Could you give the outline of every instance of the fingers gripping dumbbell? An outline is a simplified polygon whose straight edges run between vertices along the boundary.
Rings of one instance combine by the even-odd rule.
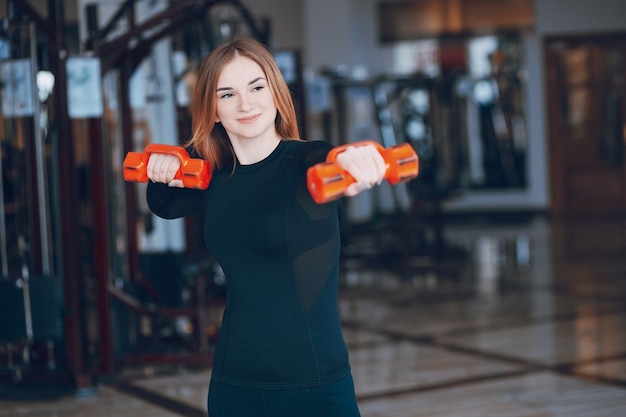
[[[128,152],[124,160],[123,167],[123,176],[126,181],[135,182],[148,182],[147,165],[151,154],[156,153],[170,154],[178,157],[181,163],[180,169],[176,174],[175,179],[181,179],[185,188],[207,189],[212,176],[212,174],[209,163],[203,159],[191,158],[185,149],[180,146],[160,144],[149,144],[143,152]]]
[[[391,185],[410,180],[416,177],[419,171],[419,162],[418,157],[411,145],[407,143],[385,149],[376,142],[367,140],[333,148],[328,154],[325,162],[317,164],[307,170],[307,184],[314,201],[320,204],[335,200],[343,196],[350,184],[354,183],[355,179],[336,162],[337,155],[344,151],[347,147],[354,146],[372,145],[378,148],[386,164],[386,171],[385,178]]]

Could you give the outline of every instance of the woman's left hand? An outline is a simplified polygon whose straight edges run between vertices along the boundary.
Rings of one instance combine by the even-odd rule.
[[[361,146],[349,146],[343,151],[337,155],[336,162],[357,181],[350,185],[346,191],[345,196],[353,196],[363,191],[381,183],[385,176],[386,172],[386,164],[378,149],[372,145],[365,145]]]

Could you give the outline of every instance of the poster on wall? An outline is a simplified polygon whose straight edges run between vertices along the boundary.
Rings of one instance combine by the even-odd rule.
[[[34,112],[34,95],[31,64],[29,59],[18,59],[16,60],[11,60],[0,63],[0,81],[2,88],[2,113],[4,117],[18,117],[33,116]]]
[[[84,118],[101,117],[103,113],[103,101],[100,68],[100,59],[92,57],[71,57],[66,61],[67,83],[68,111],[70,118]]]

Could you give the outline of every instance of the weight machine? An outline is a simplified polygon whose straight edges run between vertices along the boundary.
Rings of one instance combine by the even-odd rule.
[[[63,5],[61,1],[48,1],[47,17],[42,16],[25,1],[6,1],[6,13],[0,33],[1,54],[0,59],[2,86],[2,113],[0,119],[0,169],[0,298],[0,378],[11,383],[2,384],[0,395],[19,399],[22,395],[45,394],[37,387],[48,382],[45,393],[59,393],[73,388],[84,393],[90,389],[89,370],[82,349],[83,325],[80,295],[81,282],[79,276],[80,252],[76,237],[75,173],[73,169],[73,142],[66,110],[65,70],[63,58],[65,51]]]
[[[161,2],[162,8],[143,10],[143,17],[138,14],[138,1],[127,0],[104,26],[98,25],[98,10],[94,4],[86,7],[89,36],[84,45],[101,60],[103,84],[110,83],[104,97],[105,117],[94,122],[102,145],[92,152],[91,159],[103,161],[101,177],[110,182],[110,187],[100,187],[102,201],[106,202],[108,213],[95,231],[95,235],[110,234],[101,246],[106,246],[111,260],[108,273],[99,280],[105,286],[101,295],[111,299],[107,309],[101,313],[109,317],[114,330],[101,343],[111,361],[108,374],[118,367],[156,364],[207,366],[212,362],[211,345],[219,327],[210,320],[218,322],[225,289],[222,271],[203,248],[199,216],[182,220],[181,229],[167,228],[146,209],[144,188],[140,185],[124,183],[122,162],[126,153],[141,150],[151,143],[180,144],[188,139],[190,122],[187,98],[172,93],[192,88],[185,85],[203,58],[218,45],[241,34],[249,35],[267,44],[269,40],[269,23],[264,20],[256,20],[239,1],[195,1]],[[137,105],[136,87],[132,84],[143,77],[146,94]],[[116,34],[114,29],[120,26],[128,28],[123,34]],[[179,68],[170,73],[170,66]]]
[[[210,308],[224,296],[223,275],[207,253],[202,253],[196,218],[187,220],[184,225],[186,247],[182,253],[165,253],[159,265],[156,255],[139,253],[139,230],[149,230],[151,226],[140,202],[141,191],[133,184],[123,183],[121,162],[125,153],[137,149],[138,112],[130,103],[131,81],[144,61],[152,59],[155,49],[165,39],[188,59],[188,67],[173,76],[172,85],[183,81],[200,59],[221,42],[238,34],[248,34],[267,44],[269,40],[269,22],[255,19],[239,1],[186,0],[167,2],[167,6],[140,21],[138,1],[124,0],[108,22],[100,25],[97,4],[83,10],[89,32],[83,44],[68,35],[62,0],[48,0],[47,15],[42,15],[25,0],[10,0],[0,34],[0,71],[3,107],[0,122],[0,301],[0,395],[18,399],[24,387],[39,396],[56,391],[86,395],[93,391],[97,379],[111,377],[121,366],[146,363],[203,366],[211,363],[210,345],[217,330],[210,325]],[[68,86],[67,61],[71,56],[97,58],[101,69],[96,81],[103,86],[103,115],[73,119],[68,112]],[[179,103],[173,106],[175,141],[185,141],[189,124],[187,108]],[[45,97],[38,97],[37,76],[43,74],[53,81]],[[174,292],[153,277],[165,272],[164,266],[171,270]],[[191,323],[194,333],[183,340],[170,337],[172,328],[188,336]],[[160,90],[153,90],[145,99],[153,103],[161,100]],[[164,348],[155,352],[147,349],[162,343]],[[31,88],[28,92],[15,89],[16,84]],[[31,391],[45,382],[45,390]],[[142,343],[137,342],[150,326]],[[189,318],[182,325],[179,317]]]
[[[354,220],[350,218],[348,204],[356,204],[352,201],[343,203],[342,227],[345,228],[343,254],[346,264],[393,271],[403,278],[433,272],[440,276],[455,273],[445,268],[441,260],[465,259],[463,251],[447,243],[444,238],[442,205],[447,200],[454,198],[462,193],[463,154],[464,132],[452,122],[459,115],[463,100],[451,94],[451,81],[448,77],[430,78],[420,74],[405,76],[385,75],[369,79],[353,79],[339,72],[325,70],[321,74],[329,78],[332,92],[332,116],[326,117],[325,135],[338,143],[362,140],[364,134],[386,146],[411,145],[419,157],[419,177],[402,185],[393,187],[390,194],[374,196],[373,207],[368,218]],[[382,200],[391,201],[392,209],[382,209]]]

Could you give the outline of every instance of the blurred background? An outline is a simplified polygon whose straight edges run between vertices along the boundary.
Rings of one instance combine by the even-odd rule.
[[[240,34],[250,35],[269,46],[294,96],[302,138],[341,145],[371,138],[386,147],[409,143],[420,157],[420,174],[413,182],[381,186],[340,203],[343,234],[340,308],[353,365],[357,393],[364,416],[622,416],[626,397],[626,79],[626,3],[622,0],[261,0],[234,1],[180,0],[1,0],[0,17],[0,416],[145,416],[205,416],[205,397],[227,289],[221,269],[202,245],[200,216],[167,222],[150,214],[145,201],[145,184],[124,182],[121,166],[127,151],[141,151],[149,143],[184,144],[190,137],[190,104],[199,62],[214,48]]]

